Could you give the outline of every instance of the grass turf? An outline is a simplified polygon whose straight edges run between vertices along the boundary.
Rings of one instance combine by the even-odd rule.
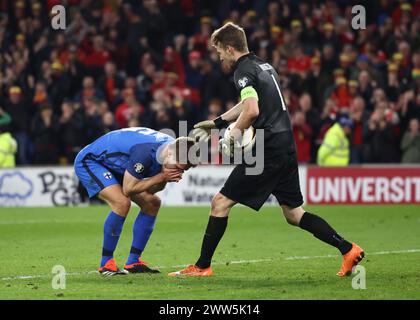
[[[100,206],[80,208],[0,208],[0,299],[420,299],[420,252],[377,254],[382,251],[395,251],[420,248],[420,206],[396,206],[315,206],[306,209],[322,216],[345,238],[355,241],[365,249],[366,256],[361,265],[366,268],[366,290],[356,290],[352,288],[352,278],[338,278],[335,274],[339,268],[341,261],[337,250],[322,243],[306,232],[286,224],[277,207],[265,207],[257,214],[244,207],[235,207],[230,216],[228,229],[215,255],[213,268],[216,275],[209,278],[169,278],[166,274],[179,268],[173,266],[194,263],[199,253],[203,232],[207,222],[208,208],[162,208],[154,233],[142,257],[153,266],[161,266],[162,275],[132,275],[116,277],[104,277],[91,271],[97,270],[100,257],[102,237],[102,224],[108,212],[108,208]],[[137,211],[133,208],[126,222],[115,257],[122,267],[131,246],[131,227]],[[54,290],[51,285],[53,275],[51,271],[54,265],[62,265],[69,274],[66,278],[66,288]],[[305,256],[316,257],[310,259],[286,259],[292,256]],[[334,257],[317,257],[314,256],[338,255]],[[30,278],[17,278],[22,276],[35,276]],[[246,262],[233,263],[241,260]]]

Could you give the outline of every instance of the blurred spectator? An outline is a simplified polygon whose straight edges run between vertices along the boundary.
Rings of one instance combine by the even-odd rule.
[[[8,132],[8,126],[11,121],[11,116],[7,113],[0,107],[0,168],[11,168],[15,167],[15,154],[17,151],[17,142],[12,136],[10,132]]]
[[[111,131],[116,130],[119,128],[115,121],[113,113],[108,111],[102,116],[102,120],[103,126],[102,125],[101,135],[105,134]]]
[[[110,106],[115,106],[117,102],[120,95],[120,91],[124,84],[124,79],[118,75],[115,63],[111,62],[106,62],[104,69],[105,75],[98,81],[98,86],[105,94],[106,100]]]
[[[93,77],[88,76],[83,78],[82,88],[78,94],[76,96],[76,101],[81,102],[85,99],[90,98],[105,99],[104,93],[100,90],[95,87],[95,81]]]
[[[34,164],[54,164],[58,163],[59,157],[59,120],[53,113],[52,107],[47,104],[40,107],[32,122],[31,131],[34,141]]]
[[[218,99],[212,99],[208,107],[208,112],[207,119],[210,120],[211,120],[219,116],[223,113],[223,108],[222,101]]]
[[[340,112],[348,112],[349,106],[350,106],[351,96],[350,96],[346,78],[342,77],[338,77],[336,80],[335,87],[331,95],[331,98],[336,102],[336,106],[337,106]]]
[[[365,109],[365,102],[362,97],[358,96],[352,100],[350,108],[350,116],[353,121],[353,128],[351,138],[351,146],[350,163],[355,164],[359,164],[363,162],[364,147],[363,140],[363,128],[364,124],[368,121],[369,117],[368,113]]]
[[[352,120],[345,116],[341,116],[338,121],[328,130],[326,134],[323,142],[318,151],[317,164],[321,166],[348,166],[350,159],[350,154],[349,141],[348,136],[350,135],[353,124]]]
[[[402,163],[420,163],[420,144],[419,123],[419,119],[411,119],[408,130],[405,133],[401,142],[401,148],[403,153],[402,156]]]
[[[364,71],[360,72],[358,77],[359,87],[359,93],[363,98],[364,99],[366,104],[366,108],[368,111],[372,111],[373,107],[370,101],[373,93],[373,85],[372,85],[369,73],[367,71]]]
[[[12,119],[10,115],[1,108],[1,105],[0,108],[0,127],[1,129],[2,127],[5,132],[7,128],[8,129],[10,122],[11,124]]]
[[[63,72],[63,66],[59,61],[51,63],[51,72],[46,80],[49,96],[54,110],[57,113],[66,96],[67,98],[70,87],[70,81],[68,78],[67,74]]]
[[[306,123],[306,115],[303,111],[297,110],[292,119],[293,130],[293,134],[296,142],[297,150],[297,156],[298,162],[305,163],[309,163],[311,156],[311,145],[312,129],[310,125]]]
[[[298,45],[294,48],[292,56],[290,57],[288,61],[288,65],[289,71],[293,74],[295,74],[303,78],[306,76],[306,72],[309,71],[311,64],[311,59],[309,56],[305,55],[303,51],[303,47],[299,45]]]
[[[15,154],[17,150],[17,143],[16,141],[9,132],[4,132],[2,128],[0,126],[0,168],[14,168],[15,166]]]
[[[219,153],[219,138],[216,136],[212,136],[209,142],[209,154],[211,163],[212,163],[216,164],[221,162],[221,156]],[[223,113],[223,108],[222,101],[218,99],[212,99],[209,104],[206,119],[211,120],[219,116]]]
[[[320,124],[319,126],[320,128],[316,137],[315,141],[316,147],[317,151],[319,147],[324,139],[326,133],[335,122],[336,116],[336,105],[333,99],[327,99],[323,108],[320,118]]]
[[[401,106],[400,114],[401,118],[401,125],[403,132],[408,128],[408,124],[411,119],[415,118],[420,119],[420,90],[418,90],[417,95],[413,90],[409,90],[404,93],[400,98]]]
[[[169,110],[161,105],[160,105],[156,108],[155,115],[153,124],[153,128],[156,128],[156,130],[169,129],[174,130],[172,131],[177,131],[177,124],[173,116]]]
[[[92,142],[102,135],[104,123],[103,125],[103,115],[107,112],[101,107],[102,101],[94,97],[90,97],[85,99],[82,108],[82,112],[84,112],[85,130],[84,129],[86,139],[85,142],[87,144]]]
[[[87,34],[89,30],[89,26],[85,21],[81,13],[82,12],[76,12],[71,22],[68,26],[65,31],[65,33],[68,38],[69,42],[80,44]]]
[[[313,108],[312,104],[312,100],[311,96],[307,93],[303,93],[300,97],[298,102],[299,110],[304,113],[305,124],[306,122],[305,128],[301,128],[305,134],[305,140],[304,138],[305,144],[307,139],[309,139],[310,159],[301,161],[308,162],[316,159],[316,151],[317,149],[315,145],[315,137],[312,132],[316,132],[319,130],[320,120],[319,112]]]
[[[5,104],[5,111],[11,116],[12,120],[10,126],[10,131],[13,136],[17,141],[18,147],[17,163],[22,165],[29,164],[29,154],[30,142],[28,133],[28,129],[32,110],[30,110],[29,105],[24,99],[23,93],[20,87],[14,86],[9,89],[9,98]]]
[[[124,101],[116,108],[115,117],[118,125],[121,128],[127,127],[127,123],[130,119],[134,117],[138,117],[142,112],[142,107],[136,100],[132,89],[125,89],[122,94]]]
[[[188,64],[186,68],[186,85],[193,89],[200,90],[202,85],[203,80],[203,76],[201,70],[201,55],[199,51],[191,51],[188,57]]]
[[[35,88],[35,92],[33,98],[33,104],[35,107],[35,109],[38,109],[40,105],[50,103],[48,95],[47,88],[45,82],[41,81],[40,81],[36,83]]]
[[[185,74],[184,65],[180,53],[176,51],[171,47],[170,48],[169,46],[165,48],[164,55],[164,61],[162,66],[162,70],[166,72],[172,72],[178,75],[178,80],[177,85],[182,87],[185,83]],[[145,68],[144,69],[148,66],[147,65],[143,67]]]
[[[322,72],[321,61],[319,57],[316,56],[311,59],[311,65],[310,69],[306,78],[302,84],[303,91],[310,93],[315,108],[319,110],[322,106],[324,102],[324,96],[326,89],[330,86],[332,79],[331,75],[325,72]]]
[[[142,13],[142,17],[145,23],[145,27],[147,31],[148,36],[148,40],[152,48],[157,51],[161,51],[163,50],[165,34],[167,27],[165,16],[161,12],[159,4],[157,0],[143,0],[143,6],[144,10]]]
[[[101,70],[110,59],[110,54],[106,49],[104,45],[104,40],[103,36],[99,35],[95,35],[92,40],[92,42],[87,45],[83,54],[80,58],[81,61],[89,71],[93,75],[97,76],[100,74]]]
[[[85,126],[83,115],[80,110],[75,110],[75,105],[71,102],[64,102],[61,109],[62,113],[59,120],[60,128],[60,146],[65,150],[61,150],[69,164],[73,163],[75,157],[85,144],[85,134],[84,130]]]
[[[363,143],[366,144],[366,152],[364,155],[364,161],[372,163],[393,163],[398,162],[397,138],[394,132],[392,123],[394,114],[392,112],[388,107],[388,103],[385,101],[379,101],[374,111],[365,125],[363,136]]]

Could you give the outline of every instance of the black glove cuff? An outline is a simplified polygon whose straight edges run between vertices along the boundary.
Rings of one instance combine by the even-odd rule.
[[[224,120],[220,117],[218,117],[213,120],[217,128],[220,129],[227,127],[229,124],[229,122],[225,120]]]

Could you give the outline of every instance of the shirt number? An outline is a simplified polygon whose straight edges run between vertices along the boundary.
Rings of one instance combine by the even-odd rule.
[[[273,74],[271,74],[271,76],[275,85],[281,100],[282,108],[284,110],[286,110],[286,106],[282,95],[280,89],[276,80]]]

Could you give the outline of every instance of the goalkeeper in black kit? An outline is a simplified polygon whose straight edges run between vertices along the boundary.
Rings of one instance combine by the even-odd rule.
[[[232,154],[243,132],[252,126],[256,129],[264,129],[264,167],[262,173],[257,175],[246,174],[247,164],[240,164],[236,166],[220,191],[212,200],[210,216],[201,247],[201,254],[196,263],[182,270],[170,273],[169,276],[211,276],[213,272],[211,266],[212,257],[226,229],[230,210],[235,204],[240,203],[258,211],[271,194],[275,196],[288,223],[312,233],[315,237],[339,250],[343,257],[341,267],[337,275],[341,277],[351,274],[353,267],[364,258],[364,251],[359,246],[344,239],[323,218],[302,209],[303,200],[300,188],[296,149],[287,107],[281,92],[277,74],[272,66],[248,51],[246,36],[242,28],[230,22],[213,32],[210,43],[216,49],[222,64],[234,71],[234,81],[241,98],[241,102],[225,113],[212,121],[204,121],[196,124],[194,134],[198,140],[206,140],[210,135],[210,130],[225,127],[231,122],[236,121],[229,137],[222,139],[223,148]]]

